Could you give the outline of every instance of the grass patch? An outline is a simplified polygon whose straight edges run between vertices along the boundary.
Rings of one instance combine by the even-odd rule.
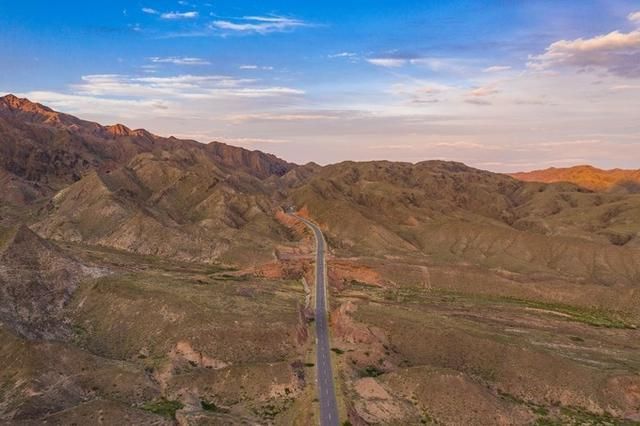
[[[640,425],[640,422],[622,419],[613,416],[607,413],[600,414],[594,413],[578,407],[561,407],[561,415],[569,422],[563,422],[562,424],[597,426],[636,426]]]
[[[530,401],[526,401],[520,398],[500,390],[497,390],[500,398],[511,403],[523,405],[529,408],[537,417],[534,426],[561,426],[565,425],[580,426],[640,426],[640,422],[631,421],[615,417],[607,413],[600,414],[594,413],[578,407],[567,407],[551,408]]]
[[[178,401],[172,400],[163,399],[147,403],[142,406],[142,409],[163,416],[171,418],[175,418],[176,412],[184,407],[184,405]]]
[[[440,297],[440,302],[450,303],[468,300],[479,302],[494,303],[504,303],[534,309],[544,310],[564,315],[569,320],[578,322],[597,327],[624,329],[637,329],[637,325],[631,323],[624,318],[625,313],[617,311],[584,307],[553,302],[538,301],[507,296],[496,296],[466,293],[448,290],[440,289],[435,291]]]
[[[212,278],[218,281],[247,281],[252,277],[249,275],[236,275],[228,274],[224,273],[224,274],[217,275],[213,274]]]
[[[360,371],[360,376],[363,377],[377,377],[383,374],[384,372],[374,366],[367,366],[366,368]]]
[[[620,317],[619,313],[612,311],[603,310],[594,308],[585,308],[571,305],[567,305],[558,303],[542,302],[507,297],[502,299],[514,304],[530,308],[547,310],[557,312],[568,316],[568,319],[597,327],[625,329],[634,329],[637,327],[629,323]]]

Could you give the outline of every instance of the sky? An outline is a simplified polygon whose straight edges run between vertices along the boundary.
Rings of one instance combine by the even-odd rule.
[[[0,1],[0,94],[13,93],[80,117],[105,124],[122,123],[130,127],[206,142],[215,140],[272,153],[292,162],[328,164],[346,160],[386,160],[415,162],[432,159],[454,160],[484,169],[505,172],[586,164],[607,168],[640,168],[640,0],[510,0],[278,1],[266,0],[152,1]]]

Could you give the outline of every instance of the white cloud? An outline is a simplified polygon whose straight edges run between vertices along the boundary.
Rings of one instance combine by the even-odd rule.
[[[353,58],[357,56],[357,54],[352,52],[339,52],[341,53],[331,54],[327,56],[330,58]]]
[[[413,65],[420,66],[427,68],[435,72],[454,72],[458,73],[465,69],[465,66],[461,60],[450,58],[443,58],[423,57],[410,59],[411,60],[407,61]]]
[[[374,65],[389,68],[398,68],[407,65],[412,65],[425,68],[435,72],[452,72],[459,73],[465,70],[469,66],[464,61],[451,58],[418,57],[408,58],[390,56],[381,56],[367,59],[368,62]]]
[[[628,18],[631,22],[635,22],[640,23],[640,11],[636,11],[638,12],[633,12],[628,15]]]
[[[210,65],[210,62],[204,59],[195,57],[150,57],[149,60],[154,63],[168,63],[178,65]]]
[[[258,145],[273,145],[286,144],[291,142],[285,139],[261,138],[250,138],[244,137],[236,138],[220,137],[218,138],[214,138],[214,140],[223,141],[230,144],[246,147],[250,147]]]
[[[494,95],[500,92],[495,86],[494,84],[486,84],[488,85],[476,87],[466,93],[464,97],[464,102],[468,104],[484,106],[493,105],[491,98]]]
[[[261,66],[250,64],[246,65],[243,65],[239,66],[239,69],[244,70],[265,70],[269,71],[275,69],[271,66]]]
[[[371,58],[366,61],[374,65],[389,68],[396,68],[401,67],[407,64],[407,60],[399,58]]]
[[[170,12],[162,13],[161,16],[162,19],[170,20],[193,19],[198,17],[199,13],[197,11],[179,12],[175,12],[174,11]]]
[[[309,24],[301,20],[277,16],[245,16],[240,19],[234,21],[222,20],[218,20],[211,23],[211,27],[215,29],[240,33],[249,33],[266,34],[274,32],[282,32],[291,30],[298,27],[308,26]]]
[[[243,122],[262,121],[296,122],[299,121],[334,120],[339,118],[340,114],[335,112],[313,111],[308,112],[295,112],[273,113],[264,113],[242,114],[231,115],[226,118],[229,121],[241,123]]]
[[[513,68],[510,66],[491,66],[484,69],[483,68],[483,72],[488,73],[494,73],[506,71],[510,70]]]
[[[150,97],[189,99],[252,98],[283,97],[304,95],[304,91],[292,88],[279,86],[259,86],[254,79],[242,79],[225,76],[211,75],[205,76],[183,75],[164,77],[136,77],[114,74],[82,76],[82,83],[71,86],[72,90],[77,94],[95,96]]]
[[[158,15],[159,13],[158,11],[152,8],[144,7],[146,8],[142,8],[142,12],[153,15]]]
[[[102,114],[113,117],[128,118],[153,114],[157,116],[163,116],[171,106],[170,102],[160,99],[127,99],[101,98],[88,95],[72,94],[68,94],[46,91],[32,91],[19,95],[29,99],[68,113],[76,114],[83,116],[97,110]]]
[[[627,33],[623,33],[619,31],[614,31],[607,34],[585,39],[565,40],[556,41],[546,48],[545,53],[535,56],[531,56],[528,65],[533,70],[544,70],[556,67],[572,67],[580,70],[603,69],[612,74],[625,77],[640,77],[640,29]]]

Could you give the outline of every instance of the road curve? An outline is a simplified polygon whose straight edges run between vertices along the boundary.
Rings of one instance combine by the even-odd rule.
[[[320,409],[320,426],[337,426],[339,422],[331,359],[329,331],[326,300],[326,285],[325,240],[319,227],[312,222],[299,216],[295,216],[303,222],[313,231],[316,241],[316,300],[315,319],[317,343],[316,354],[317,390]]]

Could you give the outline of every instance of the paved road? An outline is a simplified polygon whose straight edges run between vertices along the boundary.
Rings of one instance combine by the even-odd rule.
[[[317,358],[316,362],[317,370],[317,388],[320,407],[320,426],[337,426],[339,422],[334,383],[331,360],[329,329],[328,323],[326,303],[325,270],[325,242],[321,231],[317,225],[303,218],[295,216],[306,224],[314,233],[316,241],[316,304],[315,317],[317,344]]]

